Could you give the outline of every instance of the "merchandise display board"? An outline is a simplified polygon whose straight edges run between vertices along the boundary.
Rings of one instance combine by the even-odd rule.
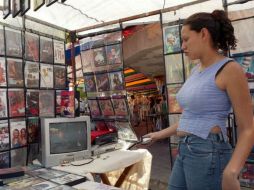
[[[0,70],[1,74],[0,81],[0,150],[0,169],[10,167],[23,166],[37,157],[39,149],[40,129],[40,117],[56,117],[55,98],[56,90],[66,90],[66,81],[65,48],[64,41],[48,36],[43,36],[39,33],[22,30],[0,25],[0,38],[2,42],[0,46]]]

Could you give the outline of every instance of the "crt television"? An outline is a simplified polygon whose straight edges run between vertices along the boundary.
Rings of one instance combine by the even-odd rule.
[[[45,167],[50,167],[68,163],[74,161],[85,159],[91,157],[91,139],[90,116],[81,116],[83,117],[69,118],[41,118],[41,153],[40,158],[41,164]]]

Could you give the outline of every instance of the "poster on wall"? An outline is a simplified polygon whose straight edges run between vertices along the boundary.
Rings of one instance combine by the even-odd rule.
[[[9,127],[8,120],[0,120],[0,151],[8,150],[10,148],[9,135]]]
[[[4,34],[4,30],[3,26],[0,26],[0,42],[1,40],[0,47],[0,55],[4,55],[5,53],[5,45]]]
[[[21,1],[19,0],[12,0],[12,16],[13,18],[17,16],[21,11],[21,3],[20,5]]]
[[[109,73],[110,82],[110,86],[112,91],[119,90],[123,90],[124,88],[124,82],[123,75],[122,71],[117,71],[119,72],[113,72]]]
[[[11,140],[11,148],[17,148],[28,145],[27,144],[27,137],[26,124],[24,119],[11,119],[10,122]]]
[[[0,169],[9,168],[10,166],[10,157],[9,150],[8,152],[4,152],[0,153]]]
[[[0,86],[6,86],[7,85],[6,80],[6,71],[5,58],[1,57],[0,60]]]
[[[182,54],[172,54],[170,55],[166,55],[165,58],[166,77],[166,82],[167,84],[180,83],[184,82],[183,64],[182,58]]]
[[[39,86],[39,63],[37,62],[32,62],[26,61],[25,66],[25,86],[28,88],[38,88]]]
[[[92,118],[97,118],[101,116],[100,108],[99,107],[98,103],[96,99],[88,99],[88,103],[90,111],[90,114]]]
[[[0,89],[0,118],[4,118],[8,117],[7,106],[7,90],[5,89]]]
[[[167,86],[168,94],[168,105],[169,113],[181,113],[182,111],[182,109],[178,103],[176,99],[176,95],[182,86],[182,84],[172,84],[174,85],[169,85]]]
[[[94,71],[92,69],[92,65],[94,65],[94,61],[93,50],[88,50],[86,51],[82,51],[81,54],[82,64],[83,70],[82,68],[83,72],[84,73],[90,72]]]
[[[250,81],[254,81],[254,52],[253,52],[250,54],[241,53],[237,54],[233,54],[233,56],[232,56],[235,60],[235,61],[239,63],[243,69],[245,73],[245,75],[249,82]]]
[[[9,89],[8,91],[8,95],[9,111],[9,115],[10,117],[14,117],[25,116],[25,105],[24,90],[22,89]]]
[[[40,90],[39,95],[39,116],[42,117],[55,117],[55,95],[54,90]]]
[[[66,68],[67,67],[63,66],[54,65],[54,83],[55,88],[61,89],[65,89],[66,87]]]
[[[102,98],[99,98],[98,101],[102,115],[106,117],[110,116],[114,116],[114,111],[112,103],[110,97],[106,97]]]
[[[63,64],[65,64],[65,45],[63,41],[60,41],[54,40],[54,63]]]
[[[21,0],[21,16],[25,14],[30,8],[30,0]]]
[[[163,32],[164,50],[164,54],[179,52],[181,51],[180,39],[179,26],[177,25],[173,26],[168,26],[163,28]]]
[[[97,89],[99,92],[108,91],[110,90],[109,80],[108,75],[108,73],[99,73],[101,74],[96,74],[96,79]]]
[[[33,4],[34,4],[33,10],[36,11],[45,4],[45,0],[33,0]]]
[[[51,38],[42,37],[41,35],[40,40],[40,62],[48,63],[53,64],[53,42]]]
[[[39,91],[37,90],[27,90],[26,95],[26,115],[29,116],[38,116],[39,114]]]
[[[45,64],[41,64],[40,67],[40,77],[41,75],[40,83],[40,87],[45,88],[53,88],[54,84],[53,71],[53,65]]]
[[[94,64],[97,68],[98,67],[106,65],[107,61],[106,63],[106,55],[105,48],[103,47],[99,48],[94,49],[93,53],[94,57]]]
[[[22,60],[18,59],[7,59],[7,74],[8,86],[11,87],[22,87],[24,86],[23,71],[23,65]]]
[[[111,65],[112,64],[121,64],[122,62],[121,46],[120,44],[115,44],[117,45],[112,45],[106,46],[106,52],[107,60],[107,64]]]
[[[25,59],[31,61],[39,61],[39,37],[38,35],[26,32],[25,35]]]
[[[10,9],[11,4],[11,0],[3,0],[3,19],[7,18],[11,11],[11,7]]]
[[[21,31],[15,30],[9,28],[5,28],[6,46],[6,55],[11,57],[15,57],[22,58],[22,48]]]

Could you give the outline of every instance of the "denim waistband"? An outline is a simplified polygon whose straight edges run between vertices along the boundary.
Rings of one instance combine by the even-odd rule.
[[[208,139],[203,139],[204,140],[210,140],[215,142],[219,142],[221,143],[226,142],[222,133],[222,132],[217,134],[213,133],[209,133],[209,134],[207,138]],[[202,138],[192,134],[188,135],[182,137],[179,137],[179,142],[186,143],[190,142],[192,138],[193,139],[196,138],[200,138],[201,140]]]

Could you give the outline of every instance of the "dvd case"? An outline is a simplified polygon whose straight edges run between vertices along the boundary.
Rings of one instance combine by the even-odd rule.
[[[62,91],[61,94],[61,116],[66,117],[74,117],[75,115],[75,102],[74,91]]]
[[[88,99],[88,103],[90,111],[90,114],[92,118],[97,118],[101,116],[101,114],[98,103],[96,99]]]
[[[110,97],[105,97],[103,98],[99,98],[98,101],[102,115],[106,117],[109,116],[114,116],[114,114],[115,116],[114,111]]]
[[[164,54],[179,52],[181,51],[180,38],[179,25],[174,25],[176,26],[167,26],[163,28],[163,32],[164,48]]]
[[[37,62],[32,62],[26,61],[25,66],[25,84],[27,88],[39,88],[39,63]]]
[[[63,41],[54,40],[54,63],[61,64],[65,64],[65,45]]]
[[[29,116],[38,116],[39,114],[39,91],[37,90],[27,90],[26,95],[26,115]]]
[[[4,29],[2,25],[0,27],[0,41],[3,43],[0,43],[0,55],[4,55],[5,53],[5,45],[4,41],[5,43],[4,36]]]
[[[25,120],[22,118],[18,118],[20,119],[11,119],[10,122],[11,141],[11,148],[16,148],[21,147],[27,145],[27,133]]]
[[[12,117],[25,116],[25,102],[24,93],[24,89],[9,89],[8,92],[9,111],[9,116]]]
[[[28,138],[28,142],[31,143],[38,143],[39,141],[40,134],[39,119],[38,117],[29,117],[28,119],[27,117],[27,122]]]
[[[122,59],[121,46],[120,44],[114,44],[116,45],[112,45],[106,46],[107,63],[107,64],[111,65],[114,64],[112,65],[116,64],[120,64],[122,63]]]
[[[42,117],[55,117],[55,95],[54,90],[40,90],[39,95],[39,116]]]
[[[110,86],[112,91],[119,90],[123,90],[124,88],[124,82],[123,75],[122,71],[117,71],[119,72],[113,72],[109,73],[110,82]]]
[[[45,64],[40,64],[40,77],[41,75],[40,82],[40,87],[45,88],[52,88],[54,87],[53,72],[53,65]]]
[[[92,67],[94,64],[94,60],[93,49],[85,51],[83,51],[81,53],[82,64],[84,74],[85,73],[91,72],[93,71]]]
[[[11,57],[15,57],[22,58],[22,46],[21,31],[15,30],[9,28],[5,28],[6,46],[6,55]]]
[[[9,168],[10,166],[10,155],[9,151],[7,152],[1,152],[0,155],[0,169]]]
[[[107,61],[106,63],[106,54],[105,49],[104,47],[100,47],[100,48],[93,49],[94,61],[95,68],[96,67],[98,67],[106,65]]]
[[[10,148],[9,133],[9,127],[8,120],[0,120],[0,151],[4,151],[9,149]]]
[[[54,83],[55,88],[60,89],[65,89],[66,87],[66,67],[62,66],[54,65]]]
[[[53,42],[51,38],[47,38],[47,37],[40,36],[40,62],[48,63],[53,64]]]
[[[22,60],[18,59],[12,59],[8,58],[7,61],[7,74],[8,86],[11,87],[22,87],[24,86],[23,73],[23,64]]]
[[[26,60],[38,62],[39,60],[39,37],[38,35],[26,32],[25,35],[25,58]]]
[[[109,73],[99,73],[95,75],[96,77],[97,91],[101,92],[105,91],[109,91],[110,89],[108,74]]]
[[[85,76],[84,74],[84,78],[85,88],[86,92],[96,92],[96,86],[94,74],[86,74]]]
[[[7,90],[5,89],[0,89],[0,118],[4,118],[8,117],[7,102]]]
[[[127,116],[129,115],[128,112],[126,101],[125,96],[112,96],[112,101],[116,117],[117,116]]]
[[[27,147],[22,147],[24,148],[20,148],[11,150],[11,167],[24,166],[26,166],[27,154]]]
[[[6,71],[5,58],[2,58],[1,56],[0,61],[0,86],[7,86],[6,79]]]

